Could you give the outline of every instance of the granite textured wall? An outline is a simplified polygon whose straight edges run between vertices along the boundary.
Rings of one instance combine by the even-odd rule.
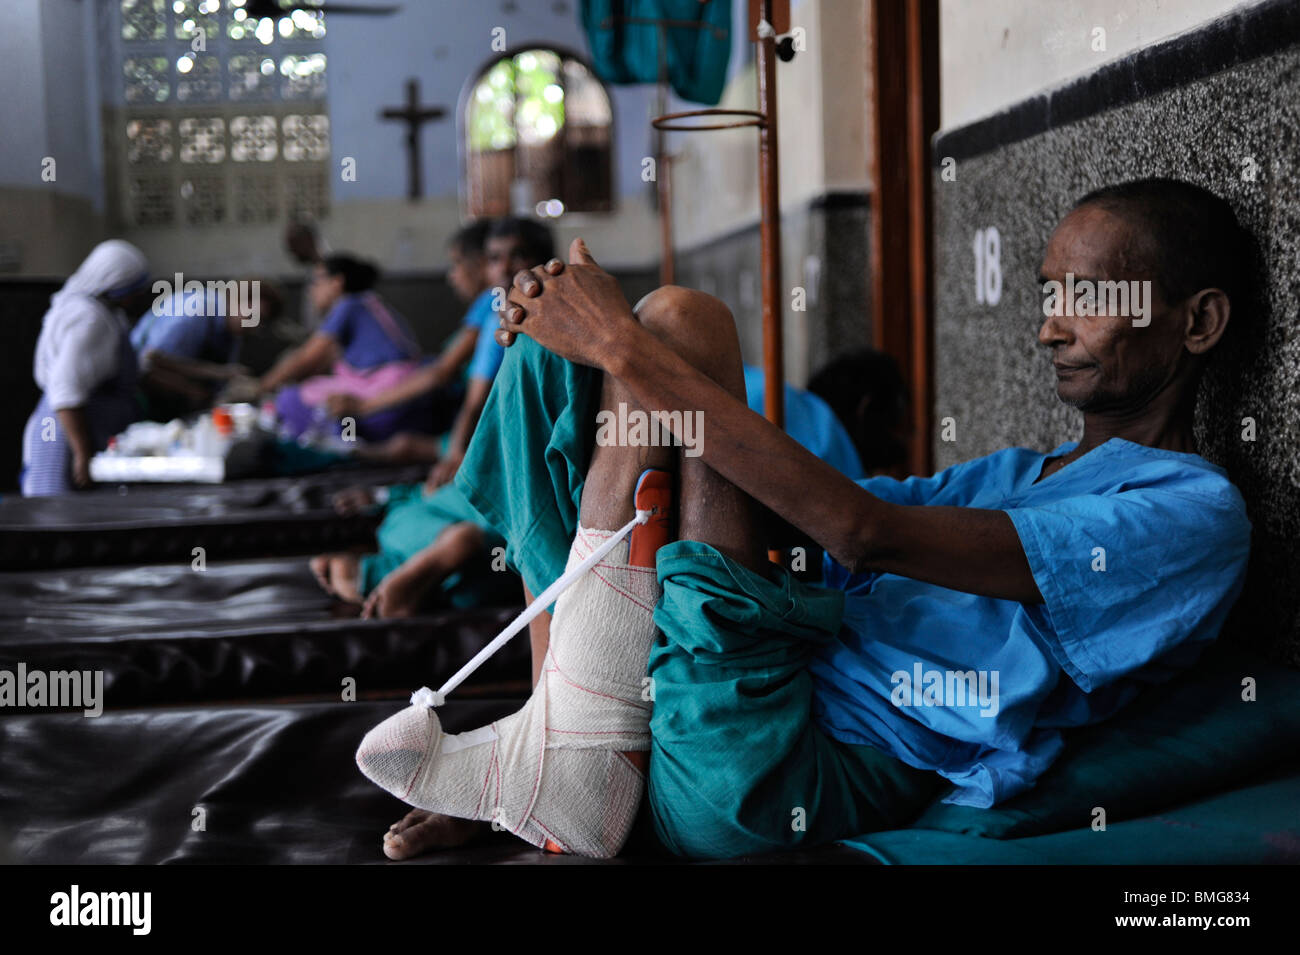
[[[957,161],[955,182],[934,171],[936,221],[934,449],[938,468],[1013,445],[1045,450],[1081,435],[1081,415],[1058,402],[1048,352],[1036,342],[1043,298],[1036,276],[1050,232],[1079,196],[1101,185],[1147,176],[1171,176],[1199,184],[1228,199],[1258,239],[1266,275],[1257,313],[1234,315],[1233,324],[1248,323],[1249,333],[1220,348],[1203,381],[1196,414],[1196,436],[1202,455],[1226,467],[1248,503],[1256,534],[1248,584],[1224,635],[1295,665],[1300,664],[1300,375],[1300,193],[1295,184],[1300,157],[1300,16],[1269,3],[1260,17],[1240,16],[1131,59],[979,124],[936,137],[936,164],[949,155]],[[993,227],[999,232],[1001,292],[996,305],[976,301],[976,233]],[[944,441],[938,427],[946,416],[955,419],[956,441]],[[1256,440],[1243,440],[1243,418],[1255,419]]]
[[[781,223],[785,377],[794,384],[803,385],[819,369],[839,354],[871,344],[868,275],[868,197],[857,193],[833,193],[798,208],[783,210]],[[701,248],[677,252],[675,283],[712,293],[725,301],[735,315],[746,362],[759,365],[762,359],[760,244],[757,224],[710,242]],[[803,290],[803,310],[794,309],[796,287]]]

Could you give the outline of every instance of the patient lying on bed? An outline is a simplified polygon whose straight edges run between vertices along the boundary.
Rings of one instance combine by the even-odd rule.
[[[671,852],[688,857],[728,857],[822,843],[907,823],[946,785],[949,801],[988,808],[1032,786],[1063,748],[1061,730],[1109,718],[1148,684],[1188,665],[1217,634],[1243,583],[1251,534],[1243,501],[1224,471],[1197,455],[1191,415],[1202,367],[1246,299],[1250,240],[1225,202],[1185,182],[1146,180],[1089,193],[1057,226],[1042,261],[1043,315],[1037,340],[1051,352],[1058,398],[1083,412],[1083,436],[1046,453],[1010,448],[924,478],[848,480],[746,407],[736,331],[725,305],[700,292],[662,288],[632,308],[578,240],[569,258],[516,276],[499,337],[512,348],[456,484],[507,544],[506,558],[536,593],[631,518],[644,471],[671,472],[676,498],[657,507],[672,516],[676,541],[622,543],[556,602],[542,677],[520,713],[469,733],[446,735],[426,697],[371,730],[356,753],[368,777],[417,809],[385,834],[384,850],[393,859],[468,840],[488,821],[548,850],[609,857],[625,844],[644,790],[653,833]],[[588,442],[597,413],[621,405],[657,412],[704,412],[698,457],[670,447]],[[821,543],[827,554],[821,586],[803,584],[768,562],[764,508]],[[1133,294],[1099,301],[1104,284],[1116,281]]]

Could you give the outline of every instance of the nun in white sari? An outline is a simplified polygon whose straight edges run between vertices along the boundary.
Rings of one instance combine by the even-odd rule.
[[[135,313],[149,292],[149,268],[143,252],[122,239],[99,243],[52,299],[36,345],[33,374],[43,393],[24,430],[21,487],[24,496],[58,495],[89,484],[89,460],[111,438],[140,416],[136,392],[137,362],[129,340],[130,322],[123,306]]]

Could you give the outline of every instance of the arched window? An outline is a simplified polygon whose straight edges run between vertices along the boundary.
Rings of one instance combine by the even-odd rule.
[[[465,159],[464,193],[467,216],[497,216],[525,210],[543,216],[557,216],[566,211],[608,211],[613,208],[611,165],[612,111],[609,97],[599,79],[576,57],[553,49],[524,49],[493,62],[472,81],[463,100],[461,116]]]

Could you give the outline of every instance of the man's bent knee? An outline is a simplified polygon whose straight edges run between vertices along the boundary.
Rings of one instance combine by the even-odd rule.
[[[716,297],[700,291],[679,286],[663,286],[642,298],[633,309],[638,320],[686,360],[734,393],[744,395],[743,369],[741,364],[739,340],[734,320],[727,305]]]

